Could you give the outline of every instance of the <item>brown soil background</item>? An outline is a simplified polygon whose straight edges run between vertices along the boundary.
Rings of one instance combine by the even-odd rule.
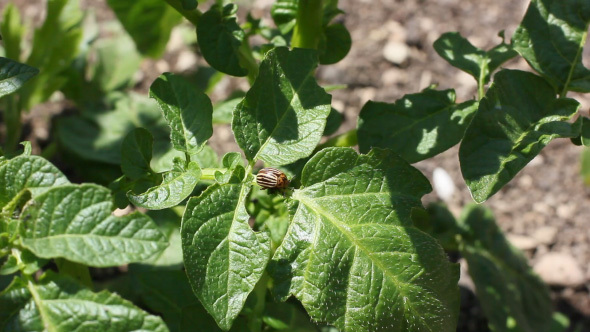
[[[475,80],[451,66],[436,54],[431,44],[444,32],[458,31],[476,46],[489,49],[501,41],[497,34],[500,30],[505,30],[508,41],[525,13],[528,0],[481,0],[475,1],[435,0],[340,0],[340,6],[346,13],[338,18],[348,27],[353,39],[352,50],[344,60],[337,64],[320,68],[318,76],[322,84],[346,84],[348,88],[333,92],[333,106],[345,114],[346,120],[339,133],[354,128],[360,108],[368,100],[392,102],[406,94],[418,92],[431,84],[437,84],[440,89],[456,89],[458,102],[474,98],[476,94]],[[553,142],[502,190],[484,204],[493,210],[500,226],[507,234],[528,238],[540,227],[554,228],[558,235],[549,243],[535,245],[525,251],[532,265],[549,252],[565,253],[572,256],[585,276],[585,282],[571,287],[553,286],[552,293],[556,310],[563,312],[572,320],[572,332],[576,326],[582,331],[590,331],[589,261],[590,257],[590,189],[584,185],[579,173],[579,157],[582,149],[563,139]],[[472,200],[461,176],[458,159],[458,146],[444,153],[415,165],[431,179],[433,170],[439,166],[451,175],[457,189],[451,199],[446,202],[456,215]],[[57,101],[38,106],[24,117],[31,129],[28,138],[33,141],[46,140],[51,132],[50,117],[61,112],[66,103]],[[486,331],[487,327],[477,302],[468,287],[463,289],[461,316],[458,331]],[[146,60],[142,66],[142,80],[136,90],[144,91],[162,71],[174,69],[180,51],[176,50],[166,54],[162,60]],[[8,1],[0,0],[0,11],[7,3],[14,2],[26,17],[36,22],[44,15],[44,4],[25,0]],[[221,153],[237,149],[229,128],[219,126],[211,143]],[[383,49],[392,42],[405,45],[408,55],[401,64],[393,64],[384,58]],[[265,17],[270,25],[267,15],[273,0],[239,1],[242,6],[252,8],[255,17]],[[84,0],[83,8],[94,7],[100,22],[111,20],[115,17],[102,0]],[[243,86],[243,80],[228,80],[222,82],[211,98],[220,100],[237,86]],[[582,112],[587,115],[590,105],[590,96],[571,95],[582,103]],[[528,70],[528,65],[521,59],[509,61],[504,67]],[[590,47],[585,47],[584,62],[590,68]],[[426,201],[439,200],[434,193],[427,197]],[[197,64],[204,64],[203,59],[197,54]]]

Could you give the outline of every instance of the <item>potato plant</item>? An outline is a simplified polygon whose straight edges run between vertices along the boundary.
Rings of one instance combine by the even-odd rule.
[[[458,144],[462,174],[475,202],[480,204],[500,190],[554,138],[570,138],[574,144],[590,145],[589,120],[579,114],[580,103],[567,97],[569,91],[590,93],[590,72],[580,58],[590,25],[590,2],[583,0],[533,0],[509,44],[504,39],[489,51],[477,48],[457,32],[444,33],[433,46],[443,59],[474,77],[479,87],[476,99],[457,102],[453,90],[438,90],[433,86],[392,103],[369,101],[361,108],[356,129],[319,142],[339,129],[343,117],[331,105],[331,95],[313,77],[318,66],[339,62],[348,53],[352,40],[344,25],[333,20],[342,13],[336,0],[276,0],[271,11],[274,28],[250,16],[240,25],[237,20],[237,4],[220,0],[208,8],[194,0],[108,0],[126,34],[107,44],[82,37],[81,12],[75,0],[49,0],[47,20],[35,34],[32,56],[20,64],[22,29],[15,6],[5,9],[1,29],[6,57],[0,58],[0,95],[6,122],[5,152],[0,159],[0,251],[1,265],[0,328],[5,331],[455,331],[459,314],[459,264],[450,262],[445,251],[457,251],[466,259],[491,331],[565,331],[568,320],[553,314],[548,289],[528,266],[525,256],[509,244],[496,224],[492,212],[480,205],[467,206],[458,220],[440,203],[423,207],[421,197],[432,190],[428,179],[411,164],[434,156]],[[148,97],[127,92],[141,56],[160,57],[173,27],[185,17],[196,29],[196,39],[204,59],[221,75],[246,77],[252,87],[245,93],[214,105],[207,94],[216,79],[212,78],[201,88],[182,74],[162,73],[151,85]],[[58,120],[52,144],[89,183],[72,183],[51,161],[32,154],[29,142],[19,154],[12,143],[21,136],[14,119],[57,89],[76,104],[79,113]],[[219,123],[229,123],[241,151],[228,152],[219,160],[207,143]],[[278,168],[291,180],[287,190],[262,190],[255,177],[261,166]],[[128,269],[108,282],[92,279],[89,268],[124,266]],[[501,69],[503,63],[520,55],[530,64],[531,72]],[[141,209],[116,217],[112,211],[130,205]],[[66,54],[58,69],[40,60],[50,60]],[[260,35],[267,43],[253,46],[249,37]],[[52,91],[42,89],[58,77]],[[97,53],[97,63],[89,62],[91,51]],[[42,52],[54,52],[51,58],[35,55]],[[50,46],[43,36],[56,38]]]

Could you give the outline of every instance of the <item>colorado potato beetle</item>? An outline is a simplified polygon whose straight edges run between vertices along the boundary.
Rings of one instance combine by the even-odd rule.
[[[256,177],[256,181],[258,185],[263,189],[278,189],[282,190],[286,189],[290,182],[285,174],[281,171],[277,169],[273,168],[262,168],[258,173]]]

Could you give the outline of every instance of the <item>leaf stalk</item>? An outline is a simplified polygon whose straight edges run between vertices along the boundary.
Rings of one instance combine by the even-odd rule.
[[[323,0],[299,0],[296,22],[291,43],[292,48],[299,48],[318,49],[319,40],[321,35],[322,27],[323,5]]]

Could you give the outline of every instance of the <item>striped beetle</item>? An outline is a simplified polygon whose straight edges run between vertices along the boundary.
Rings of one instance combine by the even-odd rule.
[[[278,189],[282,190],[286,189],[290,182],[285,174],[281,171],[277,169],[273,168],[262,168],[258,173],[256,177],[256,181],[258,185],[263,189]]]

